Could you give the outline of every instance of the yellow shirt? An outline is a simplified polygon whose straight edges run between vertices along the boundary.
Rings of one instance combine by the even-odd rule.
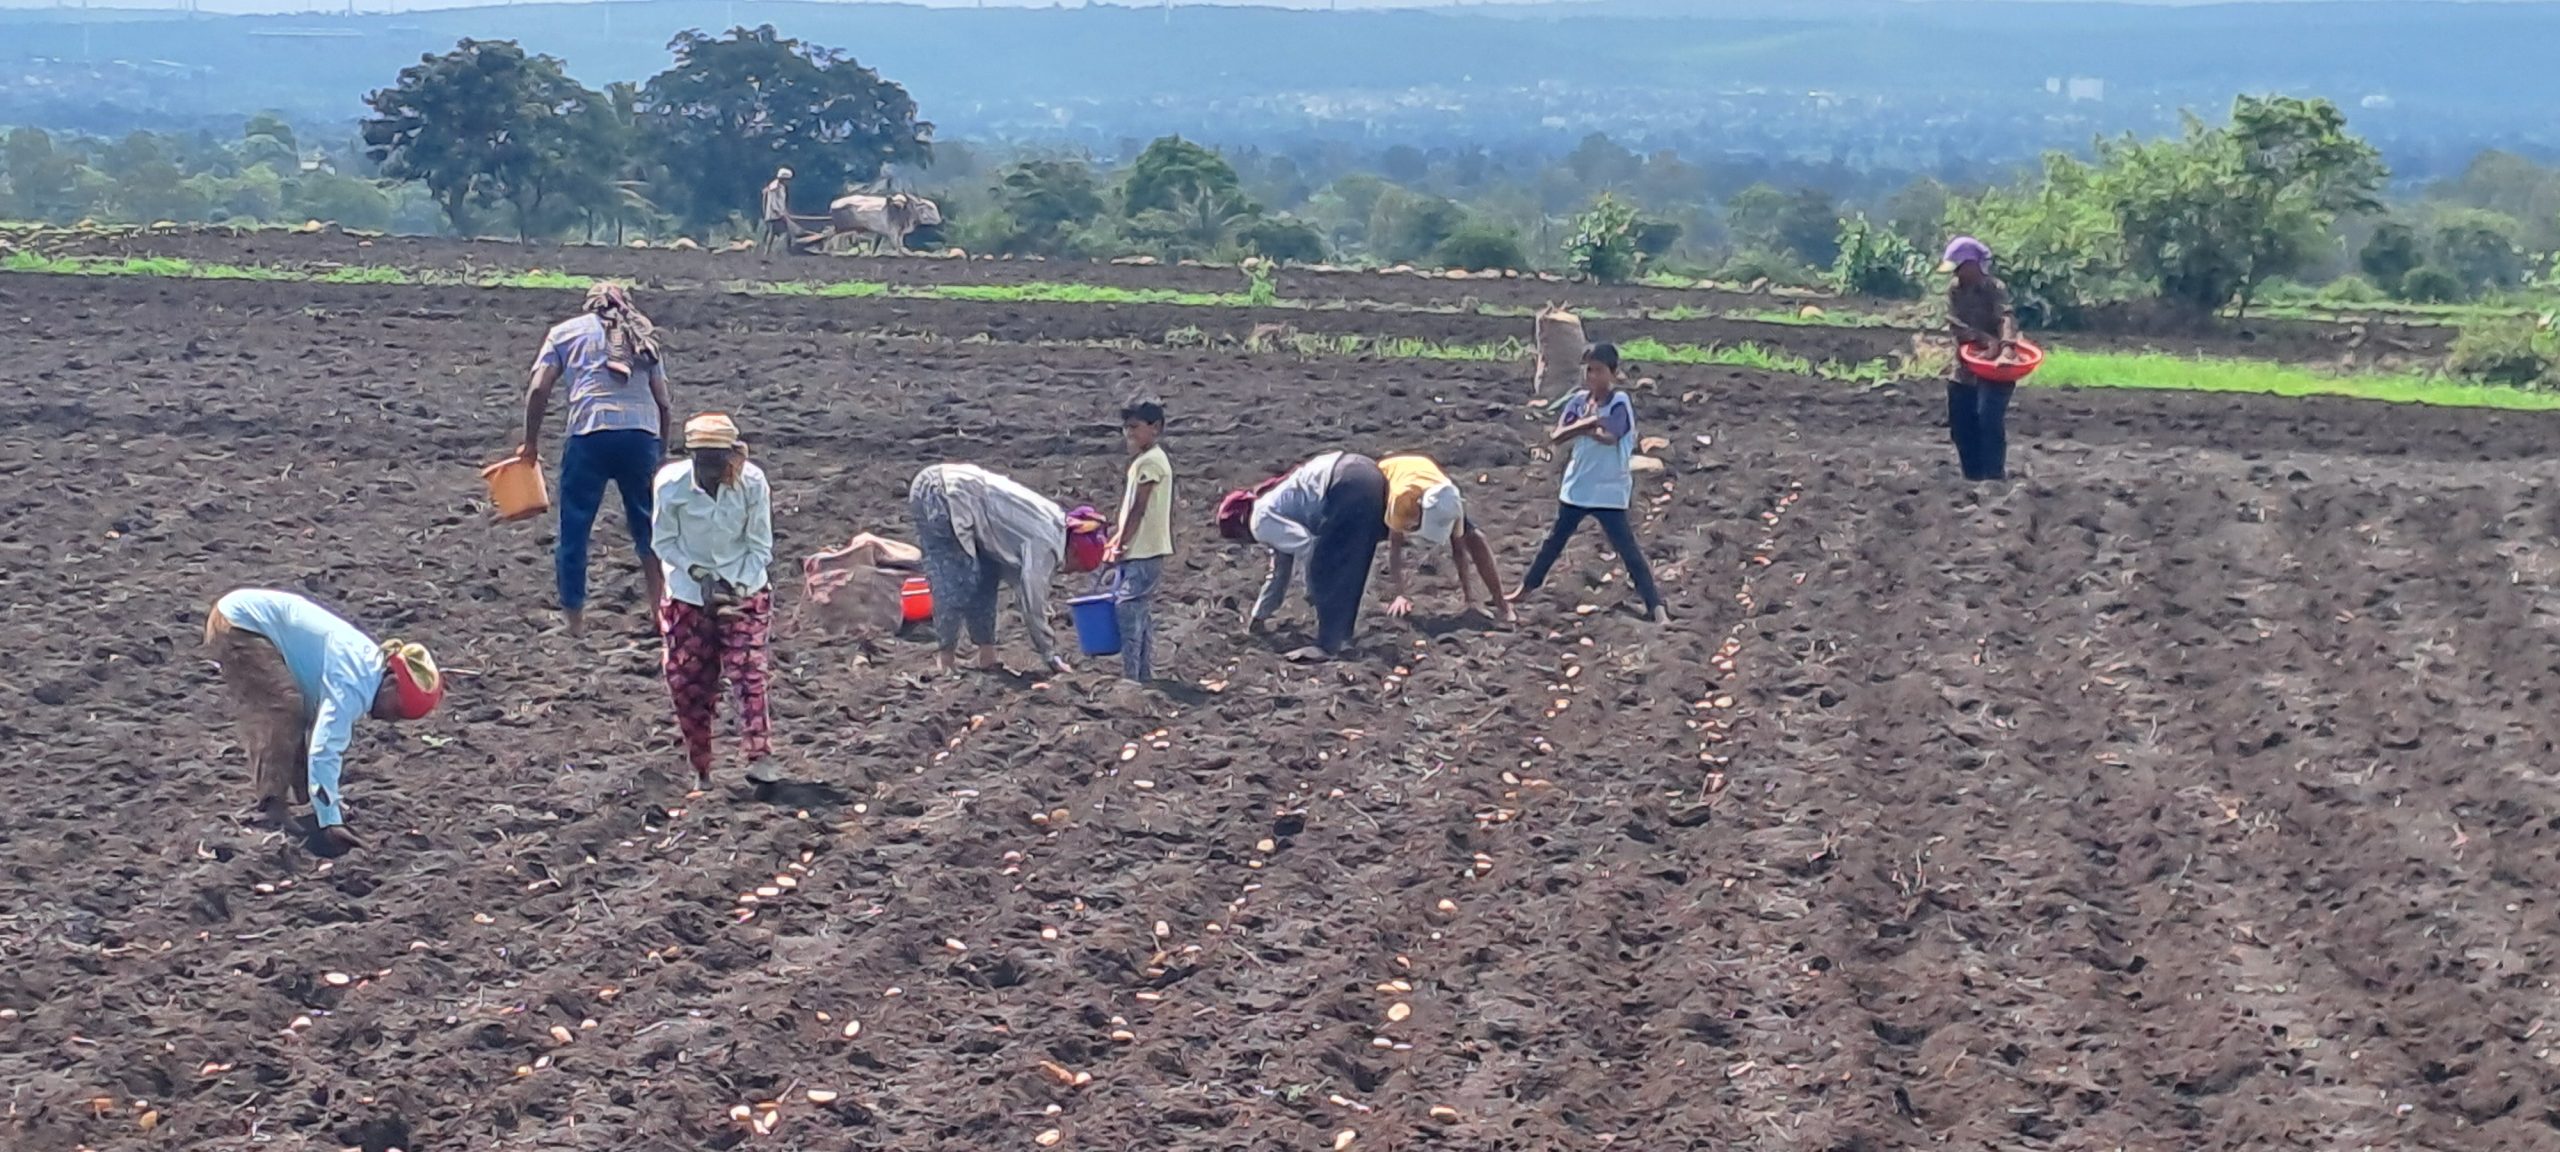
[[[1413,533],[1420,529],[1423,516],[1422,502],[1426,491],[1451,481],[1436,463],[1426,456],[1409,454],[1380,458],[1376,464],[1387,480],[1388,492],[1386,523],[1394,532]]]
[[[1171,510],[1174,504],[1172,471],[1166,453],[1158,445],[1133,458],[1127,470],[1124,497],[1118,520],[1125,527],[1131,520],[1140,486],[1152,482],[1155,486],[1136,535],[1123,538],[1123,559],[1141,560],[1169,556],[1173,550],[1171,542]]]

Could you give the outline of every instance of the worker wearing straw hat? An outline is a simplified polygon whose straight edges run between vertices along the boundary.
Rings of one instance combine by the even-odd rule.
[[[443,677],[426,647],[397,640],[379,644],[350,623],[300,595],[244,588],[218,598],[207,618],[204,640],[215,656],[234,704],[240,733],[249,755],[261,807],[280,817],[289,803],[308,799],[322,842],[339,852],[362,844],[344,825],[345,810],[340,785],[343,757],[358,715],[396,721],[421,719],[433,712],[445,694]]]
[[[737,729],[750,780],[761,790],[780,779],[769,765],[771,746],[767,693],[772,596],[768,573],[773,554],[770,493],[764,473],[748,460],[735,422],[723,413],[694,416],[683,428],[688,458],[664,466],[657,479],[651,532],[667,591],[658,613],[664,645],[663,672],[690,763],[700,788],[709,786],[713,759],[712,731],[724,682],[737,696]]]

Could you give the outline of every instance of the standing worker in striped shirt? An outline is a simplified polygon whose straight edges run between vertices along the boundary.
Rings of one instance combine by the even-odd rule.
[[[241,738],[249,753],[260,806],[271,816],[282,817],[290,803],[309,800],[321,840],[336,852],[362,846],[345,825],[340,782],[343,757],[359,715],[394,721],[421,719],[433,712],[445,693],[441,674],[425,647],[396,640],[379,644],[350,623],[302,596],[277,591],[242,589],[219,597],[208,616],[203,640],[214,655],[234,703]]]

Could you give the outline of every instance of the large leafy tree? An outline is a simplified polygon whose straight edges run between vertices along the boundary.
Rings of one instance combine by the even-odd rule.
[[[1205,202],[1221,216],[1257,214],[1258,210],[1242,193],[1237,171],[1215,152],[1174,135],[1155,139],[1132,164],[1123,187],[1122,205],[1125,216],[1134,219],[1149,211],[1191,212]]]
[[[489,198],[509,204],[520,237],[555,234],[614,197],[615,178],[627,155],[628,138],[617,123],[606,97],[558,76],[536,89],[526,107],[526,130],[501,153],[500,164],[487,187]]]
[[[455,229],[465,229],[472,197],[513,121],[514,95],[525,60],[521,47],[511,42],[465,39],[451,53],[422,57],[420,63],[402,70],[392,87],[370,93],[365,100],[374,113],[359,124],[367,152],[386,178],[422,184]]]
[[[1424,259],[1467,223],[1466,209],[1443,197],[1405,192],[1399,189],[1377,199],[1367,233],[1373,251],[1383,259],[1400,263]]]
[[[116,205],[126,217],[140,221],[201,219],[205,206],[184,188],[185,175],[158,137],[139,130],[104,149],[99,158],[100,169],[117,183]]]
[[[2386,220],[2378,224],[2358,253],[2358,267],[2383,292],[2396,294],[2406,276],[2424,263],[2425,251],[2420,236],[2412,226],[2398,220]]]
[[[1197,190],[1170,208],[1151,209],[1129,222],[1129,234],[1173,259],[1219,258],[1233,252],[1244,229],[1257,219],[1249,202],[1237,194],[1222,195],[1206,188]]]
[[[2047,155],[2041,178],[2029,184],[1988,189],[1978,199],[1950,201],[1942,233],[1969,233],[1987,242],[1995,255],[1995,269],[2010,289],[2022,321],[2038,327],[2066,327],[2078,322],[2082,309],[2099,295],[2111,273],[2121,265],[2123,242],[2114,218],[2097,189],[2097,170],[2071,157],[2059,153]]]
[[[2237,302],[2244,311],[2265,280],[2299,269],[2315,254],[2340,213],[2376,211],[2386,171],[2372,146],[2346,132],[2344,114],[2326,100],[2245,96],[2236,101],[2229,126],[2209,127],[2190,116],[2183,137],[2167,140],[2102,142],[2099,152],[2100,185],[2117,218],[2131,272],[2153,283],[2163,301],[2200,314]]]
[[[40,128],[19,127],[11,130],[0,148],[0,161],[9,176],[8,214],[20,219],[66,221],[77,214],[80,202],[78,185],[83,166],[67,150],[57,149],[50,135]]]
[[[997,241],[998,250],[1010,254],[1064,255],[1076,230],[1099,218],[1107,208],[1103,190],[1090,165],[1077,159],[1034,159],[1020,162],[1007,169],[994,188],[999,210],[1014,223],[1010,232]]]
[[[514,42],[464,40],[451,52],[403,70],[394,86],[371,94],[366,101],[375,113],[361,125],[368,152],[386,178],[423,183],[456,230],[467,229],[473,207],[509,205],[520,236],[547,232],[559,226],[565,206],[586,185],[609,175],[620,162],[603,97],[568,78],[557,58],[527,54]]]
[[[1811,187],[1785,193],[1765,184],[1754,184],[1735,193],[1727,203],[1727,228],[1737,245],[1746,249],[1786,253],[1810,265],[1827,266],[1836,261],[1841,217],[1832,195]]]
[[[2518,242],[2515,221],[2495,213],[2473,209],[2450,210],[2438,222],[2433,235],[2434,263],[2459,280],[2466,293],[2512,288],[2521,283],[2528,268],[2528,259]]]
[[[780,166],[794,169],[797,192],[821,199],[878,178],[889,164],[928,165],[932,156],[932,124],[917,119],[918,107],[902,87],[836,50],[781,36],[769,25],[712,38],[698,31],[683,32],[670,44],[677,61],[641,89],[640,128],[666,181],[657,200],[691,228],[704,229],[755,207],[758,190]]]

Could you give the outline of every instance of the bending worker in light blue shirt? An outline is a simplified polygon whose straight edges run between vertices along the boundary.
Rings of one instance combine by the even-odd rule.
[[[289,803],[308,798],[322,837],[341,850],[361,845],[345,827],[340,782],[342,760],[359,714],[386,720],[417,720],[431,713],[442,699],[444,682],[426,648],[396,640],[379,644],[349,623],[302,596],[277,591],[246,589],[227,593],[216,602],[207,620],[205,642],[213,650],[236,707],[240,733],[250,758],[261,805],[279,816]]]

